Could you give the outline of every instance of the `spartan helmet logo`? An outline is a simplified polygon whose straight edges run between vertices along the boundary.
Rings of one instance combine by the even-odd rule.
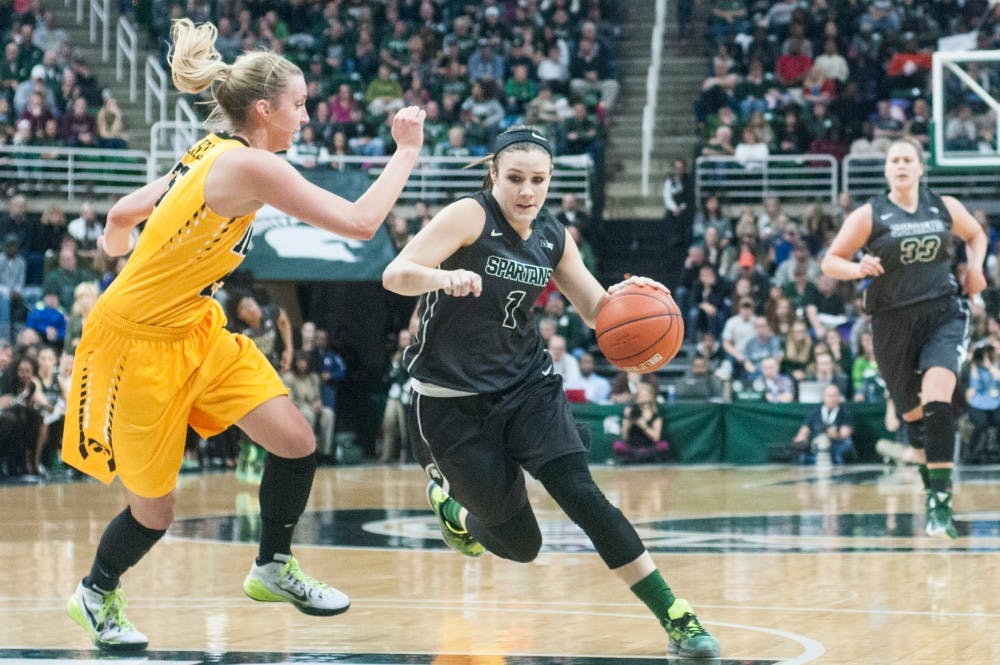
[[[81,441],[79,449],[82,458],[85,460],[92,454],[105,458],[109,471],[115,471],[116,465],[111,445],[107,445],[95,439],[88,437],[85,443]]]

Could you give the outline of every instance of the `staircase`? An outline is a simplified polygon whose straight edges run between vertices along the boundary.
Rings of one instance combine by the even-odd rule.
[[[653,2],[629,3],[619,46],[619,74],[623,89],[614,116],[607,149],[607,200],[604,212],[605,219],[660,219],[663,215],[661,193],[662,183],[670,171],[673,158],[691,159],[697,142],[696,127],[692,105],[708,72],[709,59],[704,53],[700,31],[704,23],[697,14],[704,13],[704,7],[697,10],[693,28],[696,34],[687,35],[687,42],[682,46],[670,2],[658,93],[654,146],[652,155],[648,197],[641,194],[642,114],[646,99],[646,79],[650,58],[650,33],[655,18]]]
[[[116,81],[115,64],[115,31],[118,19],[116,3],[112,3],[112,10],[109,25],[111,36],[108,62],[103,62],[101,56],[101,35],[99,23],[94,44],[90,41],[88,13],[86,7],[81,22],[77,24],[75,3],[51,2],[46,5],[54,13],[57,26],[68,32],[72,53],[81,55],[102,88],[109,89],[118,102],[123,114],[123,120],[130,149],[149,150],[149,127],[145,120],[143,83],[145,60],[147,54],[143,30],[138,29],[139,46],[138,62],[138,95],[136,102],[129,102],[127,69],[121,82]]]

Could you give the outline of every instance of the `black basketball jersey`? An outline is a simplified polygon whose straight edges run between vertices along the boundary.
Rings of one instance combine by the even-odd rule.
[[[865,309],[872,313],[888,310],[959,293],[958,285],[952,273],[954,242],[951,217],[942,199],[925,187],[920,187],[917,208],[912,214],[896,205],[884,194],[872,200],[872,231],[865,250],[880,258],[885,273],[869,279],[865,294]]]
[[[459,249],[439,266],[444,270],[465,269],[481,275],[483,286],[481,296],[452,297],[439,290],[422,294],[418,308],[419,330],[412,343],[404,352],[403,360],[411,375],[419,381],[454,390],[475,393],[492,392],[508,388],[536,372],[540,374],[551,368],[551,360],[531,318],[531,309],[564,253],[566,229],[543,208],[532,224],[532,234],[524,241],[506,220],[491,193],[484,191],[472,196],[485,210],[486,218],[482,233],[473,244]]]

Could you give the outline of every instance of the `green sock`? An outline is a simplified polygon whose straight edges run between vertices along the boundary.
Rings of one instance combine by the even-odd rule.
[[[930,477],[929,470],[925,462],[919,465],[919,471],[923,486],[925,490],[930,489]]]
[[[949,466],[942,468],[934,468],[928,469],[929,481],[928,487],[938,492],[951,491],[951,474],[952,470]]]
[[[447,521],[454,527],[459,530],[465,530],[460,518],[460,514],[462,507],[458,502],[450,498],[441,507],[442,513]]]
[[[632,586],[631,590],[650,610],[662,624],[668,620],[668,610],[676,598],[658,570],[654,571]]]

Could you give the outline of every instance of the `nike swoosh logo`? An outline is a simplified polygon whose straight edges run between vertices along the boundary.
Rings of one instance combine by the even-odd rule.
[[[886,220],[893,216],[894,213],[889,212],[891,213],[887,213],[880,215],[880,220]]]
[[[495,230],[491,230],[490,236],[495,237],[500,237],[504,234],[502,232]]]
[[[542,372],[542,376],[547,376],[552,373],[553,368],[554,367],[550,365],[547,369]]]
[[[299,600],[304,601],[308,600],[308,596],[306,593],[300,592],[293,588],[285,586],[281,586],[281,588]]]

